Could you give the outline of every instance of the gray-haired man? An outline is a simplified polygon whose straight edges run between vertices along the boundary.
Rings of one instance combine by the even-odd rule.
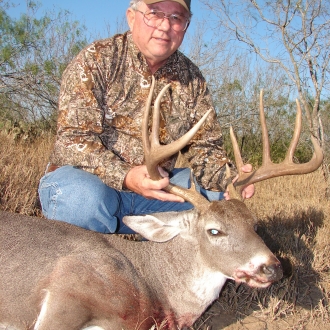
[[[126,13],[130,31],[104,40],[97,41],[82,50],[64,72],[59,101],[59,113],[57,137],[48,168],[39,185],[39,193],[44,215],[51,219],[66,221],[85,228],[106,233],[129,233],[130,229],[123,225],[121,219],[128,214],[142,214],[173,210],[180,211],[193,207],[181,198],[162,190],[170,181],[187,187],[189,179],[189,169],[174,169],[177,155],[165,160],[161,165],[162,180],[154,181],[150,179],[145,165],[141,137],[141,125],[142,111],[149,93],[152,75],[156,80],[156,96],[166,84],[172,83],[161,102],[161,123],[160,142],[164,145],[176,140],[191,128],[213,105],[205,80],[198,68],[178,50],[191,20],[190,0],[142,1],[131,1]],[[220,127],[214,110],[198,135],[181,151],[188,161],[202,193],[210,199],[222,199],[225,188],[225,164],[229,162],[224,150]],[[245,198],[253,195],[253,185],[244,190]]]

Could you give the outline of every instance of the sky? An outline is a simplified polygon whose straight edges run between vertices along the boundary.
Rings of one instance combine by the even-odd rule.
[[[38,12],[41,14],[46,11],[54,9],[58,11],[59,9],[68,10],[72,15],[73,20],[76,20],[85,25],[89,33],[94,36],[107,37],[107,30],[106,25],[110,26],[110,31],[116,32],[117,22],[123,22],[126,10],[129,5],[129,0],[51,0],[33,0],[40,3],[41,7]],[[200,18],[207,13],[203,8],[202,4],[197,0],[193,0],[191,9],[195,18]],[[26,12],[26,0],[11,0],[17,6],[8,12],[11,13],[18,17],[20,13]],[[192,23],[189,29],[193,29],[193,21]]]

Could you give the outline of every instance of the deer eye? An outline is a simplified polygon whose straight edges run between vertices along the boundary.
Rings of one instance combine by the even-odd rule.
[[[225,236],[225,234],[223,232],[216,229],[209,229],[208,232],[211,236]]]

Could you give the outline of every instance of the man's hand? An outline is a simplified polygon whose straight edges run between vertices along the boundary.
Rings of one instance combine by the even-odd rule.
[[[155,181],[151,179],[148,173],[147,169],[145,165],[141,165],[132,168],[127,174],[124,180],[123,186],[134,192],[143,196],[148,199],[157,199],[163,201],[184,202],[184,199],[180,197],[162,190],[164,188],[169,184],[169,180],[168,173],[162,169],[163,168],[158,167],[159,172],[163,178],[159,180]]]
[[[242,195],[243,199],[247,199],[252,197],[253,196],[255,191],[254,184],[251,184],[243,189],[242,191]],[[252,172],[252,168],[253,169],[251,164],[245,164],[241,169],[243,172],[248,173]],[[230,199],[229,193],[227,190],[224,194],[225,199],[228,200]],[[233,183],[238,180],[238,176],[237,176],[233,179]]]

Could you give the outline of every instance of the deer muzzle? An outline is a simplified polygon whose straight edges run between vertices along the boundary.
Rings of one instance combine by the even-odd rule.
[[[250,286],[250,287],[265,288],[275,282],[279,280],[283,277],[283,272],[281,264],[274,256],[266,263],[262,263],[256,266],[253,262],[249,262],[246,266],[241,267],[235,271],[234,276],[235,281],[239,283],[243,282]]]

